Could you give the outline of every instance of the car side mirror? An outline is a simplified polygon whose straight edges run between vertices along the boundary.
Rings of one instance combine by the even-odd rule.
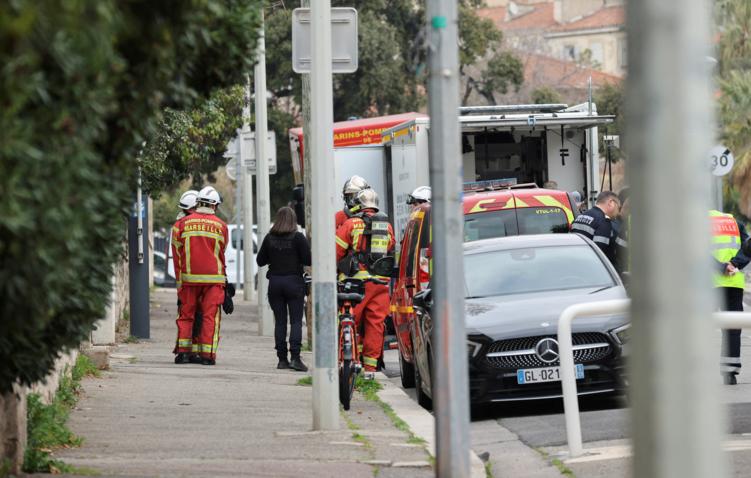
[[[432,290],[429,288],[419,291],[413,298],[413,304],[420,307],[424,309],[429,309],[433,306],[432,295]]]

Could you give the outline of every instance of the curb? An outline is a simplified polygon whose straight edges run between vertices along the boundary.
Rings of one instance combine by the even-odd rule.
[[[407,423],[414,435],[424,440],[429,454],[435,458],[435,420],[433,415],[414,401],[399,387],[393,384],[384,373],[378,371],[376,378],[383,388],[378,393],[379,398],[393,409],[397,416]],[[475,478],[486,478],[485,465],[475,452],[470,449],[470,477]]]

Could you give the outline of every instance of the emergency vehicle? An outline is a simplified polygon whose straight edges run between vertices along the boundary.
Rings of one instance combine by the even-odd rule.
[[[598,127],[612,123],[615,117],[599,115],[593,102],[570,107],[564,104],[473,107],[460,108],[459,120],[461,129],[463,175],[466,183],[493,180],[508,180],[518,184],[531,183],[541,186],[548,181],[555,181],[561,191],[578,191],[591,207],[597,194],[600,181],[598,145]],[[399,244],[410,213],[410,208],[406,203],[407,195],[419,186],[429,185],[429,147],[430,121],[428,116],[418,113],[404,114],[334,123],[334,152],[337,186],[354,174],[364,177],[379,194],[381,208],[392,220]],[[302,127],[289,131],[295,177],[299,184],[303,179],[303,150]]]
[[[567,233],[577,213],[576,202],[569,192],[539,188],[534,184],[517,185],[497,180],[465,184],[465,193],[463,199],[464,227],[464,243],[492,238],[521,235],[553,233]],[[432,242],[430,213],[432,208],[429,202],[412,208],[403,236],[397,274],[391,296],[391,316],[398,346],[402,384],[405,388],[414,387],[414,362],[410,328],[414,319],[413,300],[415,295],[429,286],[431,270]]]

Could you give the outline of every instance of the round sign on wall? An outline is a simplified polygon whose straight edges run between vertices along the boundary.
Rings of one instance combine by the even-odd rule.
[[[730,172],[734,164],[734,159],[730,150],[722,145],[716,145],[710,151],[710,169],[713,175],[718,176],[724,176]]]

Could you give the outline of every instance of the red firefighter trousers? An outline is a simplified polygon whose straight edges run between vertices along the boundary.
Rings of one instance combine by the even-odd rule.
[[[175,353],[183,353],[198,352],[202,358],[215,359],[218,346],[221,316],[221,305],[224,301],[224,284],[184,284],[178,293],[181,301],[180,314],[177,320],[178,335]],[[201,311],[203,316],[197,344],[193,344],[193,326],[197,309]]]
[[[364,332],[360,338],[362,345],[362,362],[366,371],[376,371],[378,360],[383,351],[384,331],[384,322],[389,310],[390,303],[388,290],[388,286],[366,282],[364,300],[354,308],[354,315],[358,329]]]

